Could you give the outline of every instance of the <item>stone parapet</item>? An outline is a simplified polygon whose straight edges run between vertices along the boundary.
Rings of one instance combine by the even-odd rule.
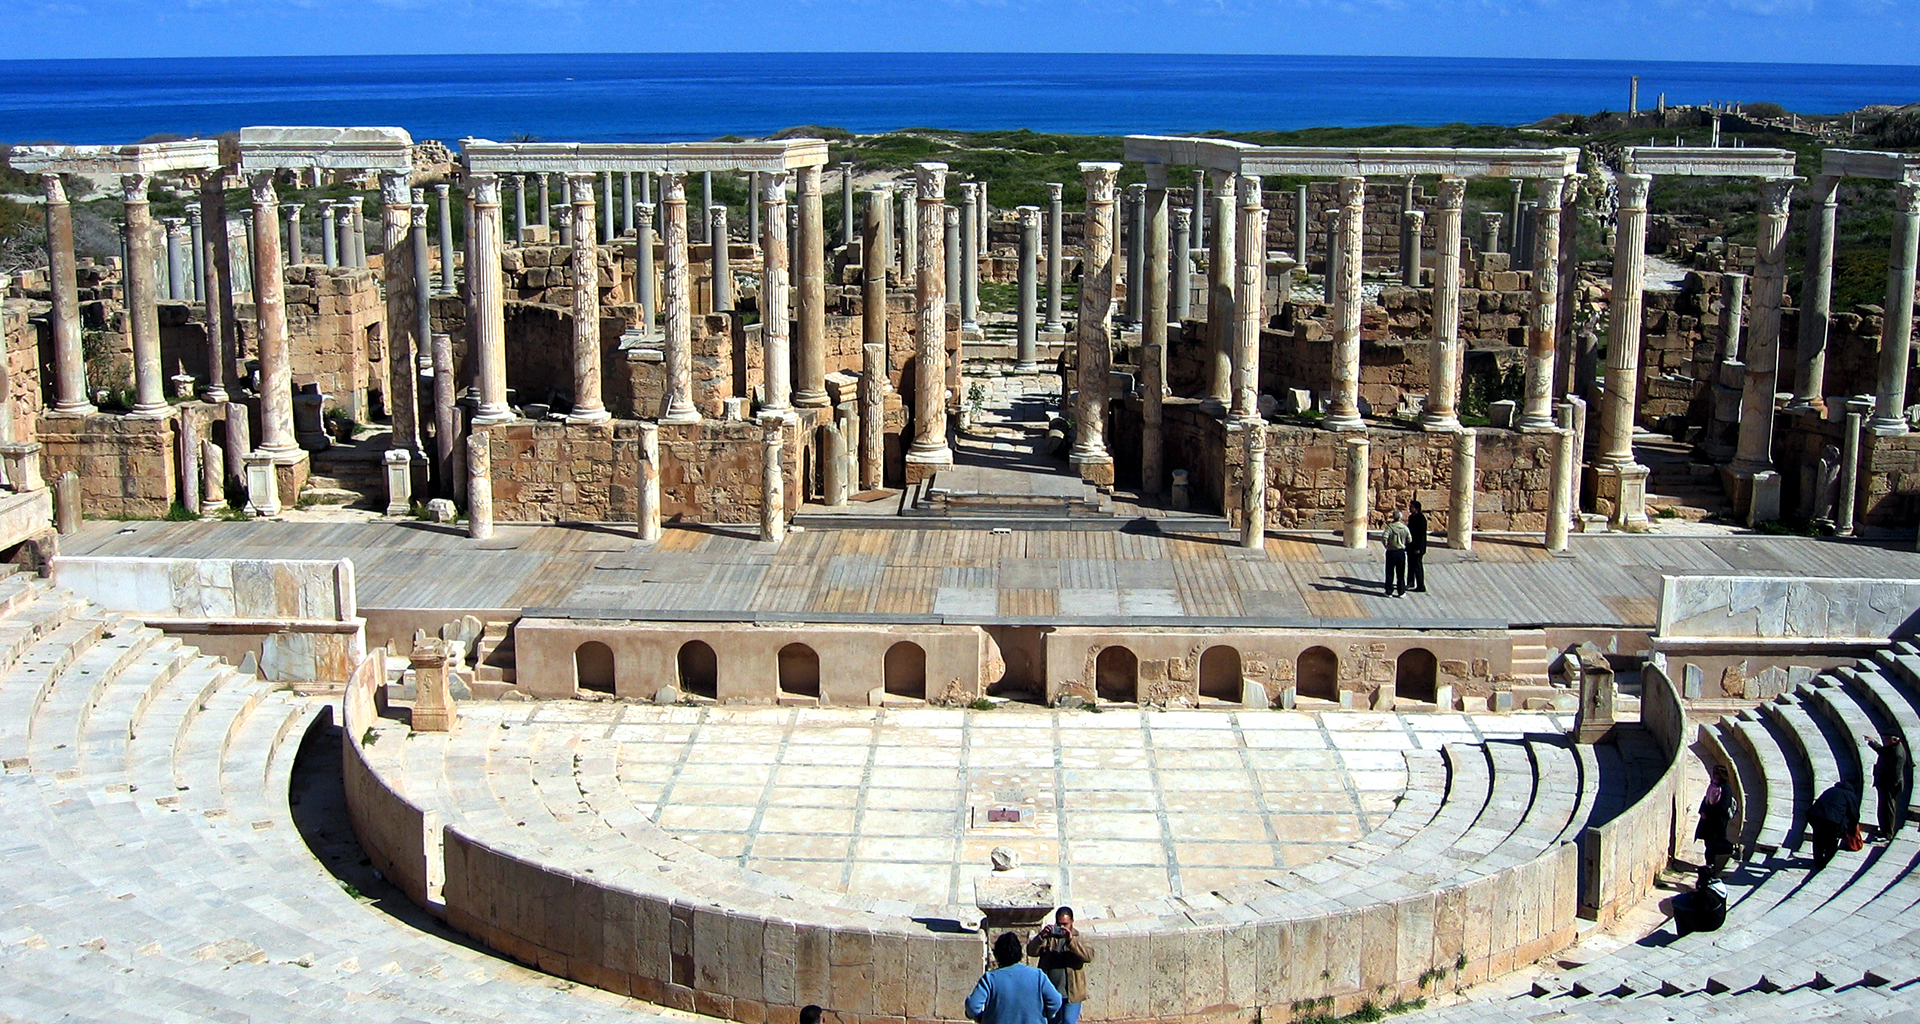
[[[38,436],[44,446],[44,474],[51,481],[72,470],[80,478],[82,506],[92,518],[158,519],[164,517],[178,494],[176,464],[178,417],[137,418],[116,414],[101,413],[79,416],[48,414],[39,417]]]

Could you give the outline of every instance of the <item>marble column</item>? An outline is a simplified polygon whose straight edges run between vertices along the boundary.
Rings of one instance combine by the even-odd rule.
[[[964,289],[961,277],[962,267],[960,236],[960,213],[957,207],[948,207],[943,213],[943,253],[944,301],[957,315],[961,295]]]
[[[863,354],[866,346],[880,345],[884,354],[887,338],[887,322],[886,253],[890,247],[886,229],[887,223],[886,211],[890,203],[890,196],[884,189],[874,188],[867,193],[862,230],[862,332]]]
[[[1075,435],[1070,461],[1084,480],[1106,488],[1113,484],[1113,460],[1105,441],[1112,348],[1111,338],[1116,187],[1120,163],[1087,162],[1079,164],[1085,178],[1087,201],[1084,230],[1083,265],[1077,330],[1078,352],[1078,394]]]
[[[451,185],[444,183],[434,185],[437,219],[437,234],[439,246],[440,271],[439,294],[453,294],[456,290],[454,262],[454,252],[451,207]]]
[[[638,423],[636,516],[638,539],[643,542],[656,542],[662,534],[660,483],[659,425],[651,421],[643,420]]]
[[[1743,358],[1742,331],[1746,303],[1745,296],[1748,277],[1745,273],[1729,272],[1722,275],[1719,362],[1740,362]]]
[[[1345,519],[1343,534],[1344,547],[1362,551],[1367,548],[1370,511],[1369,468],[1370,439],[1363,433],[1345,438],[1347,449]]]
[[[1326,254],[1324,263],[1323,286],[1323,302],[1331,307],[1335,301],[1336,287],[1339,277],[1340,252],[1338,243],[1340,232],[1341,212],[1337,209],[1322,210],[1323,230],[1326,241]]]
[[[1126,235],[1125,255],[1126,321],[1137,324],[1143,319],[1142,284],[1144,276],[1142,268],[1145,202],[1145,186],[1140,184],[1126,186],[1122,208],[1122,222]]]
[[[1510,183],[1512,191],[1508,218],[1509,226],[1509,251],[1514,254],[1516,261],[1521,259],[1522,224],[1521,209],[1522,211],[1524,182],[1520,179],[1512,179]]]
[[[899,244],[899,280],[904,284],[912,280],[917,268],[919,242],[917,209],[912,186],[894,189],[899,195],[900,208],[896,217],[890,204],[889,219],[898,224]]]
[[[840,245],[850,250],[855,240],[855,211],[854,164],[850,161],[843,161],[839,164],[842,208],[841,217]]]
[[[602,207],[600,214],[600,244],[611,243],[615,237],[615,223],[616,205],[613,171],[601,171],[601,194]]]
[[[1337,182],[1340,205],[1338,245],[1329,246],[1329,259],[1336,264],[1332,316],[1333,321],[1332,370],[1333,391],[1324,424],[1333,430],[1365,430],[1365,425],[1358,408],[1360,365],[1361,276],[1363,253],[1365,178],[1348,175]]]
[[[1560,552],[1567,550],[1569,528],[1572,512],[1572,488],[1574,453],[1574,433],[1572,429],[1555,426],[1547,429],[1551,435],[1552,457],[1549,498],[1544,531],[1545,546],[1548,551]]]
[[[515,214],[513,239],[516,245],[524,239],[527,226],[526,176],[516,174],[509,176],[513,186],[515,202]],[[469,225],[469,235],[471,235],[471,225]]]
[[[572,219],[569,205],[565,203],[553,205],[553,214],[559,218],[558,244],[571,248],[573,241],[573,234]],[[562,190],[566,189],[566,183],[564,175],[561,181]]]
[[[285,217],[285,236],[287,252],[287,262],[289,266],[299,265],[305,262],[303,247],[303,226],[301,220],[304,203],[290,203],[283,206]],[[190,213],[198,213],[197,208],[190,208]]]
[[[800,407],[825,407],[828,403],[825,387],[825,306],[824,233],[821,191],[821,167],[800,167],[796,174],[800,221],[797,284],[797,353],[792,403]]]
[[[1582,395],[1586,392],[1585,384],[1591,384],[1591,369],[1585,382],[1580,380],[1580,361],[1573,330],[1578,279],[1577,265],[1578,205],[1582,175],[1567,176],[1563,203],[1558,218],[1558,228],[1555,395],[1556,399]]]
[[[1459,431],[1457,410],[1464,352],[1459,339],[1462,221],[1466,180],[1458,177],[1444,177],[1439,180],[1435,210],[1435,243],[1432,306],[1434,337],[1430,350],[1428,401],[1420,422],[1423,431]]]
[[[701,203],[699,209],[703,211],[713,207],[712,171],[702,171],[701,176]],[[701,218],[699,224],[702,244],[711,244],[712,238],[709,224]]]
[[[354,211],[351,204],[336,204],[335,215],[335,226],[337,237],[336,247],[340,268],[353,269],[358,267],[355,242],[356,236],[354,225],[355,219]],[[247,219],[249,246],[251,247],[252,232],[251,211],[243,211],[243,218]]]
[[[551,230],[551,213],[552,207],[550,182],[548,174],[541,173],[537,176],[538,184],[539,212],[539,226]]]
[[[1041,227],[1041,210],[1036,206],[1020,206],[1016,210],[1021,231],[1020,235],[1018,277],[1016,373],[1028,374],[1038,372],[1038,267]]]
[[[786,527],[784,506],[785,500],[782,459],[786,417],[777,413],[762,411],[759,421],[762,431],[762,497],[760,523],[760,540],[778,543],[783,539]]]
[[[637,300],[641,310],[641,329],[644,336],[651,338],[658,327],[657,320],[658,310],[655,291],[655,205],[644,200],[636,204],[637,220],[635,229],[637,292]],[[755,197],[749,197],[749,206],[755,206]]]
[[[189,300],[191,291],[188,281],[188,262],[186,258],[186,219],[169,217],[161,219],[164,244],[164,264],[166,268],[166,288],[168,302],[184,302]]]
[[[432,315],[433,280],[430,247],[427,229],[428,209],[424,202],[416,201],[411,205],[410,248],[413,259],[413,271],[411,278],[414,293],[415,331],[414,335],[422,369],[430,370],[432,366],[431,340],[433,336]],[[422,407],[431,410],[429,398],[423,397]]]
[[[685,174],[664,171],[660,175],[661,214],[664,240],[664,360],[667,385],[664,406],[658,419],[664,423],[696,423],[701,417],[692,395],[691,279]],[[767,408],[786,408],[784,369],[786,316],[785,251],[780,246],[781,276],[776,282],[770,271],[762,290],[762,339],[769,356],[766,367]],[[777,368],[771,356],[777,337],[782,358]],[[777,372],[781,387],[776,401],[774,386]],[[775,252],[769,247],[769,272]]]
[[[443,332],[430,333],[429,348],[433,375],[432,394],[432,411],[434,423],[434,450],[433,477],[438,498],[454,498],[457,493],[454,477],[457,466],[455,455],[459,432],[460,412],[457,403],[458,390],[451,335]]]
[[[484,540],[492,538],[494,531],[490,462],[490,435],[486,430],[471,432],[466,440],[468,487],[468,535],[471,539]],[[479,175],[470,175],[468,180],[472,182]]]
[[[306,457],[296,443],[292,409],[293,386],[284,295],[284,281],[279,255],[278,205],[274,171],[255,173],[250,183],[256,233],[253,265],[261,386],[261,433],[257,451],[271,456],[276,464],[287,464]]]
[[[166,416],[171,409],[164,395],[164,376],[161,365],[152,217],[147,194],[152,178],[149,173],[121,175],[125,213],[125,242],[128,255],[125,273],[127,316],[130,328],[135,377],[134,416]]]
[[[336,213],[337,204],[331,201],[322,201],[319,206],[320,227],[323,265],[329,267],[338,267],[342,264],[339,258],[337,240]]]
[[[1207,333],[1208,343],[1208,370],[1205,399],[1209,410],[1224,414],[1231,402],[1233,333],[1235,321],[1236,261],[1236,216],[1233,177],[1222,175],[1213,199],[1211,247],[1208,278],[1209,292]]]
[[[760,198],[763,191],[763,174],[755,170],[748,175],[748,188],[746,205],[748,213],[747,239],[749,243],[756,244],[761,235],[761,221]]]
[[[1499,212],[1482,212],[1481,217],[1482,242],[1479,249],[1483,254],[1501,252],[1502,226],[1503,214]]]
[[[1242,175],[1237,179],[1236,267],[1235,318],[1233,335],[1231,417],[1240,422],[1258,419],[1257,405],[1260,330],[1262,319],[1265,271],[1265,237],[1267,213],[1263,206],[1261,182],[1257,175]]]
[[[392,440],[388,448],[417,456],[422,452],[418,413],[419,405],[417,359],[418,347],[429,339],[417,337],[417,303],[413,241],[411,236],[412,214],[410,171],[391,171],[380,174],[382,203],[383,287],[385,294],[385,330],[388,350],[386,396],[392,427]],[[265,215],[257,212],[256,221]]]
[[[1050,334],[1064,334],[1065,328],[1062,318],[1063,246],[1063,183],[1050,182],[1045,185],[1048,195],[1047,228],[1047,310],[1043,330]]]
[[[1193,179],[1191,202],[1191,211],[1193,238],[1192,245],[1195,250],[1208,250],[1206,228],[1209,211],[1208,196],[1208,170],[1197,167],[1192,171]]]
[[[472,421],[475,426],[509,422],[514,415],[507,401],[503,281],[500,256],[501,238],[498,176],[488,173],[468,174],[465,185],[472,203],[473,219],[469,226],[469,251],[473,259],[467,274],[467,318],[470,356],[474,362],[480,400]],[[470,492],[470,506],[478,506],[477,488]],[[484,474],[473,475],[470,464],[470,476],[484,484]],[[484,434],[475,434],[484,447]]]
[[[1170,320],[1184,323],[1191,315],[1192,250],[1191,245],[1191,210],[1185,207],[1176,207],[1169,211],[1171,222],[1171,252],[1168,272],[1170,299]]]
[[[1402,282],[1405,287],[1417,288],[1422,285],[1422,266],[1424,259],[1422,247],[1422,240],[1426,215],[1422,210],[1415,209],[1402,212],[1402,217],[1405,224],[1402,251]]]
[[[233,374],[238,350],[238,323],[235,315],[234,276],[226,203],[226,178],[224,170],[216,169],[208,172],[201,180],[201,203],[206,224],[204,253],[208,358],[208,383],[205,397],[208,402],[223,403],[228,400],[226,385]]]
[[[1242,516],[1240,547],[1247,549],[1259,549],[1263,547],[1266,524],[1266,500],[1267,484],[1266,461],[1266,427],[1264,421],[1255,419],[1243,422],[1241,426],[1244,459],[1241,478]]]
[[[1601,489],[1613,492],[1614,503],[1610,523],[1619,530],[1641,530],[1648,526],[1644,499],[1647,468],[1635,462],[1632,444],[1638,401],[1639,358],[1642,341],[1647,200],[1652,180],[1650,175],[1623,174],[1616,177],[1618,195],[1607,372],[1601,412],[1601,438],[1595,466],[1602,479],[1613,477],[1612,485]]]
[[[1450,501],[1447,532],[1449,549],[1470,552],[1473,542],[1476,482],[1477,433],[1471,428],[1462,428],[1455,436],[1450,492]]]
[[[1142,280],[1144,312],[1141,340],[1139,393],[1142,401],[1141,490],[1147,494],[1160,494],[1164,489],[1164,442],[1165,356],[1169,331],[1169,260],[1167,167],[1161,163],[1147,167],[1147,185],[1145,193],[1144,271]]]
[[[97,411],[88,394],[77,285],[77,271],[73,237],[71,207],[61,174],[42,174],[46,213],[51,309],[48,317],[53,341],[55,381],[53,412],[68,415],[87,415]],[[210,336],[218,338],[217,325],[210,324]]]
[[[1920,184],[1904,183],[1896,187],[1895,224],[1881,342],[1876,406],[1870,428],[1876,436],[1899,436],[1909,432],[1906,415],[1906,384],[1911,361],[1911,354],[1916,266],[1920,261]],[[1759,312],[1755,312],[1755,332],[1759,327]]]
[[[185,206],[189,227],[189,295],[193,302],[204,302],[206,295],[203,290],[205,278],[204,248],[205,232],[201,204],[197,201],[188,201]],[[297,213],[298,203],[291,208]],[[290,258],[290,264],[299,262]]]
[[[1303,184],[1296,187],[1295,233],[1295,265],[1304,272],[1308,266],[1310,221],[1309,215],[1310,197],[1310,190],[1308,185]]]
[[[962,198],[959,210],[961,249],[960,283],[961,292],[959,300],[962,332],[979,332],[977,287],[979,254],[978,215],[978,184],[973,182],[963,182],[960,186]]]
[[[635,197],[632,171],[622,171],[621,175],[620,236],[632,235],[634,231],[634,213]],[[748,205],[751,206],[751,192]]]
[[[1756,264],[1752,317],[1748,337],[1745,381],[1742,394],[1741,420],[1736,453],[1732,467],[1738,476],[1773,471],[1772,430],[1774,415],[1781,313],[1785,284],[1785,240],[1788,210],[1793,189],[1806,179],[1790,177],[1767,179],[1761,183],[1756,236]],[[1906,293],[1911,306],[1911,282]]]
[[[598,248],[595,238],[596,220],[595,173],[585,172],[568,175],[572,225],[571,264],[573,288],[572,321],[573,406],[566,422],[573,424],[602,422],[611,418],[603,403],[602,390]]]
[[[947,284],[949,279],[947,260],[957,236],[957,222],[946,244],[934,244],[948,229],[950,214],[957,219],[957,213],[945,205],[946,164],[929,162],[916,165],[916,191],[920,246],[916,270],[915,389],[912,416],[914,438],[905,459],[908,466],[908,484],[914,483],[953,463],[953,454],[948,445],[945,385]]]
[[[1525,388],[1516,427],[1522,430],[1551,430],[1554,426],[1552,408],[1555,371],[1559,291],[1560,209],[1566,182],[1561,178],[1548,177],[1538,183],[1539,205],[1532,234],[1534,243],[1532,303],[1526,337]]]
[[[1808,239],[1800,314],[1794,396],[1790,408],[1825,412],[1825,368],[1831,312],[1831,293],[1835,226],[1839,176],[1821,175],[1814,178],[1808,205],[1806,226]]]
[[[731,312],[734,308],[732,272],[730,266],[730,232],[728,222],[728,207],[717,204],[707,209],[709,237],[714,240],[710,243],[711,290],[711,308],[717,312]]]
[[[365,196],[350,196],[350,208],[353,231],[354,265],[355,269],[364,269],[368,267],[367,254],[366,231]]]
[[[859,481],[862,491],[874,490],[884,486],[885,445],[885,397],[888,385],[887,345],[869,342],[862,345],[862,372],[859,385],[860,416],[859,467]]]

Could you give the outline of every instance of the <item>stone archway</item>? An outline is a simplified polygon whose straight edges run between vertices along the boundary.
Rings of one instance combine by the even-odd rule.
[[[1395,697],[1431,703],[1437,699],[1437,659],[1432,652],[1424,648],[1411,648],[1399,654],[1396,663]]]
[[[1111,646],[1102,650],[1097,657],[1095,668],[1095,690],[1097,698],[1103,701],[1130,703],[1138,701],[1138,658],[1127,647]]]
[[[1226,645],[1219,645],[1206,649],[1199,661],[1199,693],[1201,697],[1237,704],[1244,702],[1244,689],[1242,659],[1237,649]]]
[[[588,641],[577,647],[574,658],[576,689],[610,694],[615,692],[616,684],[615,658],[610,648],[604,643],[597,641]]]
[[[820,697],[820,665],[817,653],[808,645],[796,642],[787,645],[780,650],[778,656],[778,671],[779,689],[783,695],[816,698]]]
[[[1296,660],[1296,694],[1301,697],[1309,697],[1332,701],[1339,700],[1338,674],[1339,664],[1337,653],[1324,646],[1314,646],[1302,652]]]
[[[678,685],[683,694],[717,699],[717,656],[712,647],[703,640],[690,640],[681,646],[676,657]]]

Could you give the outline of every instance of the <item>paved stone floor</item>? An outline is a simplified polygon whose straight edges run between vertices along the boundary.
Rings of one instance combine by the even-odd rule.
[[[487,736],[489,771],[523,771],[526,763],[572,747],[576,772],[602,770],[601,744],[611,740],[619,790],[641,813],[693,846],[756,871],[839,892],[920,903],[967,905],[993,846],[1013,847],[1028,867],[1053,870],[1062,901],[1106,904],[1217,890],[1320,860],[1378,827],[1408,785],[1402,749],[1566,730],[1568,716],[1196,711],[1057,712],[1013,707],[985,713],[944,709],[682,708],[559,702],[537,705],[477,702],[462,705],[462,728]]]

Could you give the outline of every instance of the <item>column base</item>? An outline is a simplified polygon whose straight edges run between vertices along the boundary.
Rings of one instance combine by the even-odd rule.
[[[1418,424],[1420,429],[1427,432],[1458,432],[1462,429],[1462,425],[1454,414],[1428,414],[1422,417]]]
[[[601,408],[583,413],[573,413],[566,416],[565,422],[569,425],[582,425],[609,422],[612,418],[611,413],[605,409]]]
[[[1911,432],[1905,418],[1876,417],[1868,426],[1868,430],[1876,436],[1886,437],[1893,436],[1903,436]]]
[[[51,415],[74,416],[85,416],[96,415],[99,411],[97,407],[91,403],[81,403],[67,406],[56,405],[47,409],[45,414]]]
[[[1546,432],[1559,429],[1559,424],[1549,415],[1533,414],[1524,415],[1517,419],[1514,425],[1514,429],[1521,432]]]
[[[1824,416],[1827,411],[1826,403],[1823,398],[1812,398],[1795,396],[1782,411],[1790,413],[1802,414],[1809,413]]]
[[[1112,455],[1103,448],[1089,448],[1073,452],[1069,458],[1069,462],[1076,470],[1084,482],[1090,483],[1100,488],[1112,488],[1115,478],[1115,467]]]
[[[210,387],[203,392],[202,400],[210,404],[226,404],[229,400],[228,393],[224,387]]]
[[[809,390],[805,391],[796,391],[793,395],[791,401],[794,406],[803,407],[824,407],[828,405],[828,398],[824,390]]]
[[[1019,374],[1031,374],[1039,372],[1039,364],[1035,361],[1019,361],[1014,365],[1013,372]]]
[[[1044,333],[1055,334],[1064,334],[1066,330],[1066,325],[1062,322],[1047,322],[1041,326],[1040,330]]]
[[[657,422],[663,424],[696,424],[702,422],[703,418],[698,410],[689,405],[685,407],[670,407],[665,415],[661,416]]]
[[[1363,431],[1367,428],[1364,420],[1356,413],[1343,416],[1329,415],[1321,421],[1321,427],[1337,431]]]
[[[909,451],[904,458],[904,480],[910,486],[934,477],[940,470],[950,468],[953,464],[953,452],[943,443],[937,447],[917,448]]]
[[[494,406],[480,405],[470,423],[474,426],[492,426],[511,422],[516,418],[513,412],[505,406]]]
[[[1630,463],[1623,465],[1594,467],[1596,505],[1603,507],[1608,514],[1609,529],[1625,532],[1644,532],[1651,526],[1646,511],[1646,483],[1650,470],[1645,466]]]
[[[161,403],[157,405],[135,405],[126,415],[133,418],[150,419],[163,419],[173,415],[174,409],[170,404]]]

